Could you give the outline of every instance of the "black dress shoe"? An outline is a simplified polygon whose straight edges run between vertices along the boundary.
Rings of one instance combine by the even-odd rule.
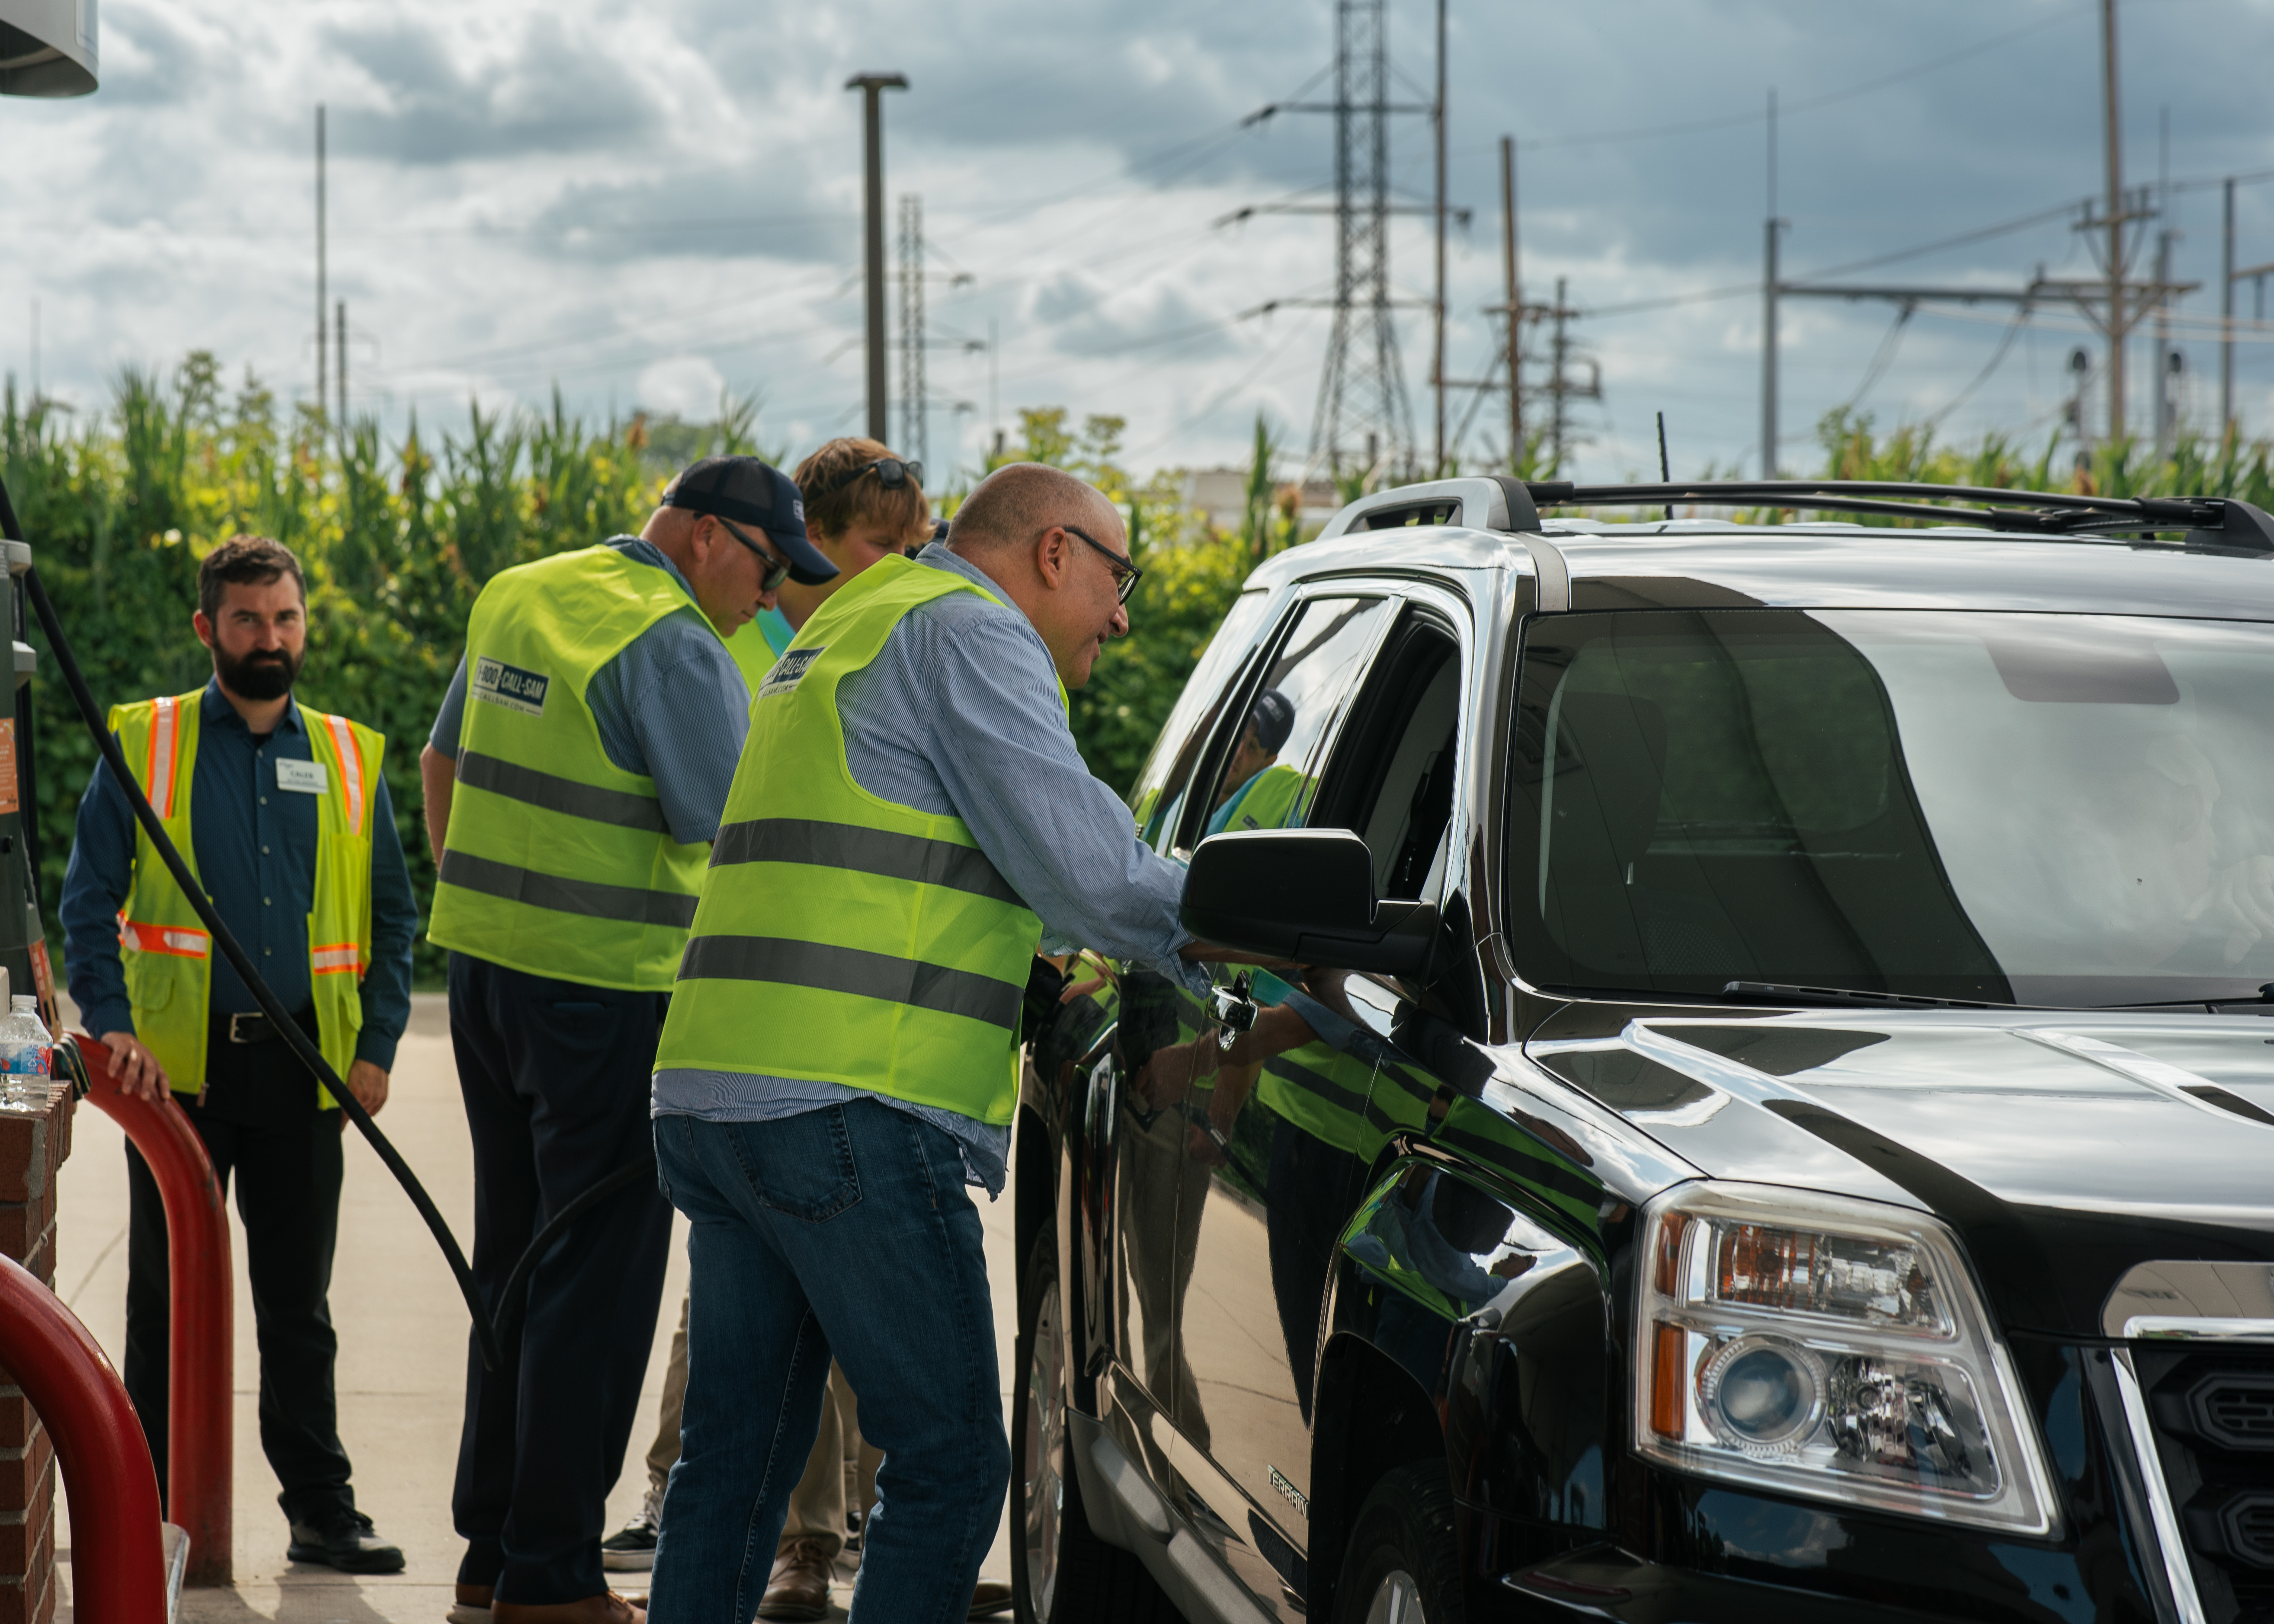
[[[378,1575],[402,1572],[406,1563],[402,1550],[377,1535],[371,1519],[359,1514],[350,1514],[343,1522],[320,1526],[297,1522],[290,1523],[290,1542],[286,1554],[289,1561],[325,1565],[345,1573]]]

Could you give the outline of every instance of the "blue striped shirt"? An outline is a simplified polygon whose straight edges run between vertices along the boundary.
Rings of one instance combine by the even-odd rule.
[[[858,786],[883,800],[923,812],[961,817],[982,850],[1058,941],[1149,964],[1195,991],[1206,990],[1208,973],[1176,956],[1190,937],[1178,921],[1184,870],[1141,845],[1127,807],[1083,763],[1067,723],[1050,651],[1025,615],[991,598],[958,592],[922,605],[897,624],[874,661],[846,677],[837,690],[849,767]],[[678,1067],[656,1072],[651,1112],[718,1121],[770,1121],[865,1097],[908,1111],[955,1137],[962,1149],[968,1180],[1000,1193],[1011,1132],[965,1115],[825,1082]],[[919,564],[949,571],[998,592],[982,570],[937,543],[919,554]]]

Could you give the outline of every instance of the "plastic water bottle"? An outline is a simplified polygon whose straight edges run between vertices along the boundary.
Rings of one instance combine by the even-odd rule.
[[[4,1074],[4,1087],[0,1087],[0,1109],[41,1110],[46,1109],[52,1060],[52,1038],[38,1015],[36,996],[19,995],[11,998],[11,1011],[0,1024],[0,1074]]]

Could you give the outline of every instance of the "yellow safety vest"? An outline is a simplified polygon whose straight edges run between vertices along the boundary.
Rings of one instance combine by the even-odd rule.
[[[504,570],[485,587],[470,620],[466,661],[469,679],[451,808],[428,935],[436,944],[532,974],[627,990],[667,991],[684,943],[704,869],[704,846],[673,838],[651,778],[622,771],[607,757],[585,694],[596,673],[659,620],[695,605],[671,573],[602,545]]]
[[[996,870],[960,818],[922,812],[872,795],[853,778],[836,698],[840,681],[875,659],[900,620],[922,605],[960,591],[993,597],[960,575],[888,556],[830,597],[761,685],[659,1048],[657,1070],[697,1069],[832,1082],[953,1110],[996,1125],[1011,1121],[1016,1097],[1015,1029],[1041,922]]]
[[[318,800],[318,832],[312,910],[307,921],[312,992],[323,1056],[343,1079],[351,1064],[363,1020],[360,985],[372,959],[372,806],[386,748],[383,734],[343,717],[322,713],[298,706],[313,760],[327,771],[327,786]],[[211,938],[138,820],[132,885],[118,921],[125,977],[137,1035],[165,1070],[176,1092],[195,1095],[205,1085],[212,966]],[[191,801],[203,698],[202,691],[114,707],[109,724],[172,843],[197,876]],[[336,1102],[320,1086],[319,1106],[332,1109]]]

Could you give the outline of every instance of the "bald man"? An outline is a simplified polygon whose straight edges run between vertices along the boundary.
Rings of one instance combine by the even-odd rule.
[[[681,1457],[667,1484],[650,1605],[655,1624],[746,1624],[758,1601],[834,1355],[859,1400],[862,1431],[884,1454],[851,1610],[855,1620],[960,1620],[999,1522],[1009,1468],[980,1220],[966,1185],[1001,1192],[1016,1096],[1015,1025],[1036,939],[1148,963],[1198,992],[1207,988],[1178,919],[1183,873],[1138,842],[1127,808],[1085,768],[1067,725],[1065,689],[1083,685],[1107,640],[1128,629],[1124,600],[1136,579],[1118,511],[1096,491],[1058,470],[1024,463],[998,470],[971,492],[944,543],[875,564],[828,599],[762,682],[659,1050],[652,1109],[659,1168],[672,1200],[691,1219],[689,1358]]]

